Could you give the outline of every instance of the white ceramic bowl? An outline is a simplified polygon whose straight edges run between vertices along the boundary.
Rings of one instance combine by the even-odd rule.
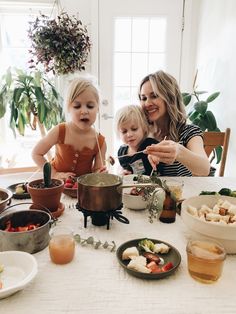
[[[130,193],[132,188],[124,188],[123,191],[122,201],[124,206],[130,209],[137,210],[141,210],[145,209],[147,205],[147,201],[146,201],[139,195],[131,195]],[[129,174],[131,175],[127,175],[123,176],[123,185],[135,184],[134,185],[134,187],[137,182],[133,180],[136,176],[137,178],[137,174]],[[148,178],[150,177],[148,176],[143,176]]]
[[[183,201],[181,209],[181,216],[184,223],[190,228],[193,235],[199,237],[199,238],[206,237],[219,242],[223,245],[227,253],[236,253],[236,224],[231,224],[223,225],[202,220],[195,216],[194,216],[188,212],[188,206],[190,205],[198,209],[204,204],[212,208],[216,204],[219,199],[223,199],[228,201],[232,204],[236,205],[236,198],[227,196],[217,195],[202,195],[198,196],[192,197]]]
[[[0,299],[7,297],[18,291],[22,289],[33,280],[37,273],[38,269],[37,262],[34,256],[28,253],[19,251],[4,251],[0,253],[0,262],[3,266],[3,270],[0,274],[0,279],[2,283],[2,289],[0,289]]]

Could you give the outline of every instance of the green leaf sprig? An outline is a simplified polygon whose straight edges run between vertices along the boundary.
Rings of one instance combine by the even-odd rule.
[[[112,243],[108,243],[106,240],[103,244],[100,240],[96,240],[91,236],[90,236],[86,239],[82,238],[79,234],[75,234],[74,237],[75,241],[83,246],[89,244],[87,245],[91,245],[95,248],[94,249],[102,248],[111,250],[109,251],[111,252],[115,252],[116,250],[116,243],[113,241],[110,242]]]

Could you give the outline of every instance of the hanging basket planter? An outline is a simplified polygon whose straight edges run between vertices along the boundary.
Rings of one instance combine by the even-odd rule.
[[[87,61],[91,47],[91,43],[86,26],[83,25],[81,21],[74,16],[69,16],[66,12],[62,12],[55,19],[51,19],[47,16],[42,14],[34,21],[30,23],[30,27],[28,31],[28,35],[31,41],[31,47],[30,51],[32,58],[30,61],[30,68],[36,67],[38,64],[42,64],[46,72],[52,71],[53,74],[60,75],[72,73],[78,71],[85,70],[85,65]]]

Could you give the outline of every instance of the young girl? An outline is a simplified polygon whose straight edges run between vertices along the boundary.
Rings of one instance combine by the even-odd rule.
[[[116,126],[118,134],[124,144],[119,148],[118,153],[119,160],[120,164],[123,169],[123,174],[131,174],[129,173],[139,174],[150,175],[152,171],[152,167],[148,160],[147,155],[141,152],[142,153],[134,154],[139,151],[143,151],[146,147],[152,144],[156,144],[159,142],[153,138],[148,137],[149,129],[148,123],[144,113],[140,106],[134,105],[130,105],[124,107],[117,112],[116,117]],[[124,157],[120,157],[124,155]]]
[[[36,164],[42,168],[46,160],[45,156],[50,149],[55,145],[55,156],[51,162],[52,168],[52,176],[56,178],[65,179],[69,176],[79,176],[87,173],[104,171],[104,166],[103,161],[105,160],[106,146],[105,138],[101,134],[97,134],[93,126],[95,122],[99,106],[99,93],[92,80],[85,78],[76,78],[71,83],[69,87],[68,97],[66,105],[66,110],[69,118],[68,122],[59,124],[50,130],[46,136],[37,143],[32,152],[32,157]]]

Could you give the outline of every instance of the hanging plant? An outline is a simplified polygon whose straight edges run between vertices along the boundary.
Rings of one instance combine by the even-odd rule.
[[[86,26],[83,26],[82,22],[74,16],[70,16],[65,12],[63,12],[58,15],[56,19],[51,19],[47,16],[42,14],[34,21],[30,23],[30,27],[28,31],[28,35],[31,41],[31,48],[29,52],[32,56],[30,63],[30,68],[35,67],[39,64],[43,65],[46,72],[52,71],[55,74],[59,75],[73,73],[78,70],[85,70],[85,64],[88,58],[91,46],[90,40]]]

